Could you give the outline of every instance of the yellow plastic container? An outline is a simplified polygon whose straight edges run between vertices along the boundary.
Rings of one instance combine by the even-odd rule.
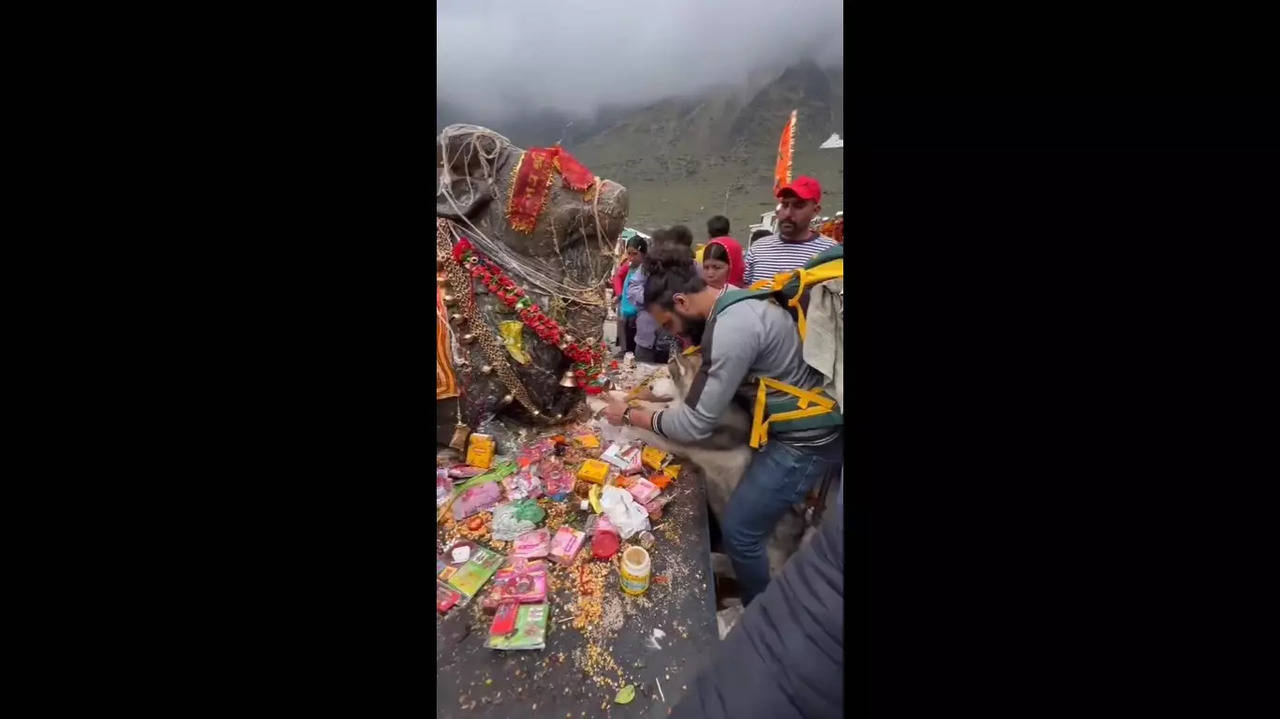
[[[651,569],[651,561],[648,552],[640,546],[631,546],[623,552],[619,565],[619,569],[621,589],[627,594],[635,596],[643,594],[649,586]]]
[[[473,466],[487,469],[491,466],[495,451],[495,442],[492,436],[483,434],[471,434],[466,457],[466,464]]]
[[[598,460],[588,459],[583,461],[576,474],[577,478],[584,481],[600,484],[604,483],[608,475],[610,467],[607,463]]]

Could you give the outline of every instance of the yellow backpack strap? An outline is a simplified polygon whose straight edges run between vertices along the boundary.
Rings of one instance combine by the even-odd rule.
[[[795,308],[797,315],[797,328],[803,342],[806,337],[806,320],[801,300],[805,292],[814,285],[843,276],[843,259],[839,258],[822,264],[810,269],[801,268],[795,271],[798,278],[798,287],[796,292],[788,303],[789,306]]]
[[[754,406],[752,428],[749,445],[753,449],[758,449],[763,443],[767,443],[767,434],[768,422],[764,420],[764,412],[766,405],[766,396],[767,392],[765,382],[761,378]]]
[[[821,389],[806,390],[768,378],[759,378],[759,386],[754,407],[750,446],[755,450],[767,442],[768,428],[772,421],[787,421],[822,415],[834,411],[835,400],[824,395]],[[767,388],[772,388],[797,397],[800,409],[774,414],[766,420],[763,415],[767,404]]]
[[[776,291],[782,289],[792,278],[796,276],[796,271],[787,271],[782,273],[779,273],[772,278],[760,280],[752,284],[748,289],[754,290],[767,289]]]

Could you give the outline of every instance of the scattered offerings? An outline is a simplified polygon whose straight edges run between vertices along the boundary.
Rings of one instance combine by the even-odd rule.
[[[603,484],[608,476],[609,470],[609,465],[602,461],[591,459],[587,459],[582,462],[576,474],[577,479],[598,484]]]
[[[621,588],[625,592],[633,596],[642,594],[648,589],[651,569],[651,561],[648,553],[644,548],[637,546],[631,546],[623,554],[619,568]]]
[[[552,540],[549,555],[550,559],[566,566],[572,564],[578,552],[582,547],[585,540],[585,533],[565,525],[560,527]]]
[[[501,486],[496,482],[484,482],[462,491],[452,506],[452,513],[455,520],[461,520],[485,510],[492,508],[501,498]]]
[[[515,500],[529,498],[534,499],[543,496],[543,486],[541,480],[527,472],[522,471],[502,479],[502,485],[506,490],[508,499]]]
[[[622,474],[632,474],[642,470],[642,451],[638,445],[622,445],[615,442],[601,455],[601,459],[618,468]]]
[[[642,453],[643,465],[654,470],[660,470],[672,459],[670,454],[656,447],[645,447]]]
[[[548,615],[547,604],[523,604],[507,603],[500,608],[490,629],[490,635],[484,645],[489,648],[505,650],[545,649],[546,627]],[[509,617],[514,612],[514,621]]]
[[[521,499],[497,506],[493,511],[492,530],[492,535],[495,540],[504,541],[510,541],[536,528],[545,516],[545,511],[533,499]]]
[[[516,538],[510,556],[522,558],[542,558],[547,556],[551,540],[549,530],[545,527],[525,533]]]
[[[458,465],[448,470],[448,477],[455,479],[468,479],[483,473],[486,469],[467,465]]]
[[[460,593],[464,599],[471,600],[502,564],[504,557],[477,544],[466,540],[459,540],[450,546],[437,561],[438,580]]]
[[[452,492],[453,487],[452,482],[448,475],[448,471],[444,469],[437,469],[437,482],[436,486],[437,496],[437,508],[442,507],[448,500]]]
[[[558,460],[545,460],[539,468],[544,482],[546,495],[557,501],[564,499],[574,488],[576,481],[574,474],[563,466]]]
[[[486,469],[490,467],[495,453],[496,444],[492,435],[473,433],[469,439],[466,463],[475,467]]]
[[[461,593],[444,583],[437,581],[437,609],[439,613],[444,614],[462,599]]]
[[[547,598],[547,570],[545,561],[540,559],[530,560],[519,558],[513,558],[494,574],[494,583],[491,592],[501,602],[536,603],[545,602]]]
[[[661,491],[661,489],[653,483],[648,480],[641,478],[636,478],[627,488],[638,503],[644,504],[656,498]]]

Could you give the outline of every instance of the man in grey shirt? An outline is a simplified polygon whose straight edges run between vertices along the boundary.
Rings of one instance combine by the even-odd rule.
[[[797,326],[787,311],[770,299],[745,299],[716,306],[724,291],[708,287],[682,252],[661,252],[651,261],[643,300],[657,323],[669,332],[685,335],[701,346],[703,360],[683,403],[674,408],[651,413],[614,399],[605,412],[610,423],[642,426],[677,441],[692,444],[709,437],[731,401],[743,401],[748,408],[757,391],[757,378],[765,377],[806,390],[822,386],[823,375],[804,361]],[[750,464],[726,507],[722,530],[746,606],[769,583],[769,566],[763,545],[788,507],[803,500],[808,491],[826,474],[838,471],[842,462],[842,421],[837,413],[817,421],[805,420],[779,426],[771,422],[769,439]],[[769,403],[785,403],[789,395],[770,389]]]

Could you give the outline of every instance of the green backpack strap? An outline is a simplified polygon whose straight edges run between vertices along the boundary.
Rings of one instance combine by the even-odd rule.
[[[773,291],[768,289],[753,290],[745,289],[737,289],[735,290],[727,290],[717,299],[712,309],[711,316],[715,317],[728,307],[741,301],[751,299],[765,299],[774,295]]]
[[[826,262],[836,259],[843,259],[843,245],[836,245],[825,250],[811,258],[804,266],[805,269],[810,269]]]

